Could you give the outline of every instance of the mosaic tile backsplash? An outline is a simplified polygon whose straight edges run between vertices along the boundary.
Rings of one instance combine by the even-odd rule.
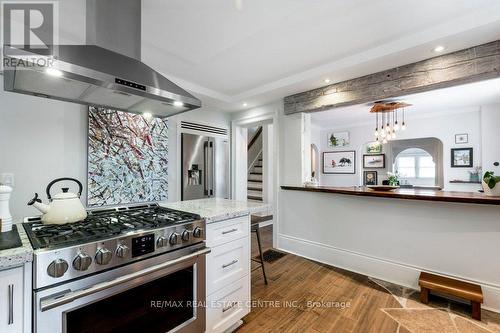
[[[163,201],[168,199],[168,123],[167,119],[149,118],[134,114],[94,107],[89,107],[88,146],[88,176],[87,203],[89,207],[157,201]]]

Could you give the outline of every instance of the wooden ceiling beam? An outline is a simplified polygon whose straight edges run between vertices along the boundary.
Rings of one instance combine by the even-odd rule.
[[[500,77],[500,40],[425,60],[376,73],[296,94],[284,98],[284,108],[285,114],[291,114],[303,112],[316,112],[334,108],[365,103],[443,88]]]

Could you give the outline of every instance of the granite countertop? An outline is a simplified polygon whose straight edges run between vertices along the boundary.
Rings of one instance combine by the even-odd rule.
[[[169,203],[171,202],[161,202],[160,206],[193,213],[197,214],[206,219],[206,223],[212,223],[224,220],[269,210],[269,204],[229,200],[218,198],[210,198],[208,199],[201,199]]]
[[[17,223],[17,229],[22,242],[22,246],[15,248],[3,250],[0,250],[0,270],[2,270],[22,265],[33,260],[33,251],[29,240],[23,228],[22,223]]]

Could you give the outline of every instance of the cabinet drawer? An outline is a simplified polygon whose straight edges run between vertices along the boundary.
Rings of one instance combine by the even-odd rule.
[[[18,333],[23,331],[23,316],[24,278],[23,267],[0,271],[0,332],[5,333]]]
[[[250,258],[250,240],[248,236],[222,245],[211,248],[211,253],[207,255],[206,267],[207,295],[209,295],[218,290],[236,281],[249,274]]]
[[[218,245],[222,244],[244,237],[248,236],[250,232],[250,219],[249,215],[245,216],[218,222],[212,223],[207,225],[206,240],[208,247],[214,247]]]
[[[248,275],[219,291],[211,295],[207,299],[207,309],[206,314],[207,318],[206,333],[219,333],[223,332],[235,324],[250,311],[250,276]]]

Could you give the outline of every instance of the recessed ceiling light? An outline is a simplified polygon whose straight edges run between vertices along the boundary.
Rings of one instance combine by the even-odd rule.
[[[149,112],[145,112],[142,114],[145,119],[150,119],[152,118],[152,114]]]
[[[324,82],[328,84],[329,83],[332,81],[328,78],[327,78],[323,80],[325,81]]]
[[[63,76],[63,72],[57,69],[53,68],[48,68],[45,70],[47,74],[54,76],[59,77]]]
[[[243,107],[247,107],[248,105],[245,101],[243,104]]]
[[[437,53],[444,51],[445,47],[444,49],[444,46],[440,46],[442,45],[438,46],[434,48],[434,52],[438,52]]]
[[[184,103],[180,101],[174,101],[173,105],[177,107],[181,107],[184,106]]]

